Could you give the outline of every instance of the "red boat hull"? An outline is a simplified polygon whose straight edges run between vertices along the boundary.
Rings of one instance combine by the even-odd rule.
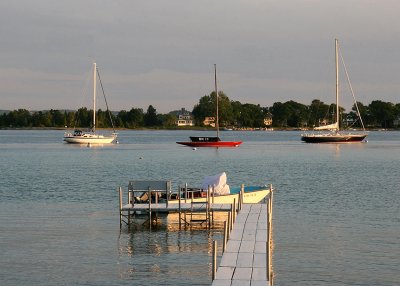
[[[177,142],[175,143],[179,144],[192,147],[238,147],[241,143],[242,145],[242,141],[226,141],[208,142],[194,142],[188,141],[190,142]]]

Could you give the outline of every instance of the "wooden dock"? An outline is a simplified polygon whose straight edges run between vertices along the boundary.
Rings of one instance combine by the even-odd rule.
[[[151,199],[144,203],[134,203],[133,199],[135,192],[147,192],[149,199],[154,192],[164,192],[167,199],[170,192],[170,181],[131,181],[128,193],[128,204],[123,204],[122,193],[122,187],[119,188],[119,200],[120,228],[124,222],[129,226],[136,213],[141,213],[148,216],[147,221],[151,229],[152,222],[157,220],[157,214],[164,213],[179,213],[179,230],[182,222],[186,225],[199,222],[211,227],[213,222],[214,212],[224,212],[228,214],[227,219],[224,223],[224,235],[221,260],[217,270],[217,242],[213,241],[213,255],[212,286],[256,285],[273,285],[272,258],[272,221],[273,189],[271,185],[267,203],[249,204],[243,204],[244,189],[243,184],[237,203],[235,199],[232,204],[213,204],[211,198],[209,188],[205,202],[199,202],[195,203],[189,199],[183,199],[173,203],[167,200],[161,203],[156,200],[153,204]],[[203,219],[194,218],[193,214],[203,214]]]
[[[258,285],[272,285],[270,245],[271,237],[271,229],[272,201],[270,199],[268,204],[243,204],[241,209],[238,214],[232,230],[229,235],[229,239],[217,270],[212,285],[214,286],[249,285],[253,286]],[[269,210],[270,206],[271,212]]]

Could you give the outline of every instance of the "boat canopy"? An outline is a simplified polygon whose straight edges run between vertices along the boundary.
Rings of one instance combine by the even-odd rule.
[[[212,176],[208,176],[204,178],[201,188],[204,190],[208,190],[208,186],[214,187],[215,195],[225,195],[230,194],[230,188],[228,184],[226,184],[227,180],[227,176],[225,172]]]

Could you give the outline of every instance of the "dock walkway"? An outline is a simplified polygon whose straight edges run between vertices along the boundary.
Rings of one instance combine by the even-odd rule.
[[[268,278],[269,269],[267,269],[268,265],[269,254],[267,245],[269,245],[268,220],[268,204],[243,204],[241,209],[236,219],[224,252],[219,266],[217,270],[215,280],[213,280],[212,286],[220,286],[249,285],[253,286],[260,285],[269,285]]]

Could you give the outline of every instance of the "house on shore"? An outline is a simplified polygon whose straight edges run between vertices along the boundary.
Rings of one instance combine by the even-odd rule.
[[[204,122],[203,120],[203,125],[206,126],[216,127],[215,126],[215,117],[205,117]]]
[[[184,108],[182,108],[179,112],[177,116],[176,124],[178,127],[185,126],[194,126],[193,118],[190,112],[188,111]]]

